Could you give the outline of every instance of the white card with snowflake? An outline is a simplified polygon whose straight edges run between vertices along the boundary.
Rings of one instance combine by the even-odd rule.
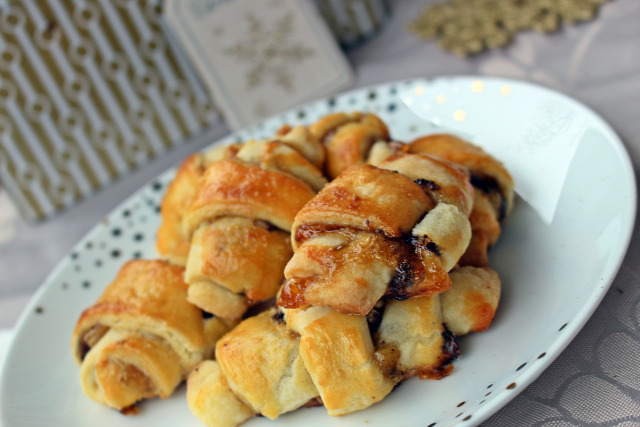
[[[308,0],[170,0],[165,3],[165,13],[169,23],[199,72],[215,101],[222,109],[229,127],[237,130],[308,101],[330,95],[349,86],[353,79],[351,68],[329,30],[312,3]]]

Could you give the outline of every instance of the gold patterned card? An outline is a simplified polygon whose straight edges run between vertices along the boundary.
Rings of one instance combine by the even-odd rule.
[[[332,94],[350,85],[352,81],[352,72],[345,58],[327,26],[310,0],[168,0],[165,4],[165,13],[169,22],[202,76],[203,80],[224,112],[225,120],[232,128],[237,129],[256,122],[310,100]]]
[[[163,22],[162,0],[84,0],[66,1],[54,0],[0,1],[0,180],[15,201],[24,217],[31,220],[45,218],[83,198],[204,129],[221,122],[215,107]]]

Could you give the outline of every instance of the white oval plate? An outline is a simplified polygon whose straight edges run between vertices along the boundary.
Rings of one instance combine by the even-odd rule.
[[[254,418],[246,426],[290,425],[323,426],[417,426],[474,425],[489,417],[533,381],[562,351],[586,322],[610,286],[626,252],[635,216],[636,192],[632,166],[622,143],[606,123],[587,108],[561,94],[522,82],[480,77],[447,77],[399,82],[357,90],[298,108],[231,136],[218,143],[271,135],[284,123],[308,124],[330,111],[366,110],[376,112],[387,122],[396,140],[411,140],[417,136],[445,130],[455,132],[483,146],[503,161],[516,178],[518,197],[511,217],[506,220],[502,238],[490,255],[492,266],[499,272],[503,283],[502,301],[491,329],[460,339],[462,354],[450,376],[440,381],[407,380],[382,402],[362,412],[331,419],[322,408],[302,409],[279,418],[276,423],[263,418]],[[201,426],[185,405],[184,385],[170,399],[144,402],[138,416],[124,416],[84,397],[79,384],[79,369],[71,358],[70,341],[74,325],[82,310],[92,304],[125,260],[134,257],[154,258],[155,231],[159,222],[158,207],[163,191],[173,174],[170,170],[135,194],[98,224],[53,271],[22,315],[2,372],[0,411],[4,426]]]

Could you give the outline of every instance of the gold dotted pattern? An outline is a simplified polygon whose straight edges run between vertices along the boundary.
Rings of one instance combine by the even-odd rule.
[[[0,178],[27,219],[42,219],[72,204],[220,120],[218,111],[161,27],[161,0],[112,1],[81,0],[75,1],[42,0],[10,3],[0,8]]]

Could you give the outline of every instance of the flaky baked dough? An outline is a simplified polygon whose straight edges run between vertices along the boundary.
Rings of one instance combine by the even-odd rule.
[[[429,154],[437,156],[467,167],[471,175],[471,183],[476,187],[474,205],[470,218],[472,230],[472,238],[468,248],[460,261],[462,265],[470,265],[480,267],[488,267],[488,259],[487,250],[495,244],[501,233],[500,223],[512,210],[514,194],[514,186],[513,179],[503,165],[481,148],[451,134],[432,134],[415,140],[409,144],[408,151],[412,153]]]
[[[216,358],[231,390],[256,413],[259,413],[271,419],[302,406],[318,395],[299,353],[299,337],[287,330],[283,322],[279,321],[276,310],[272,309],[245,320],[219,341],[216,347]]]
[[[96,303],[82,313],[76,325],[72,339],[72,350],[76,362],[81,365],[81,382],[84,391],[91,399],[117,409],[124,409],[143,399],[158,396],[167,398],[199,361],[211,356],[215,342],[232,325],[215,317],[204,320],[200,309],[186,301],[187,287],[183,279],[183,268],[158,260],[133,260],[124,265],[113,282],[106,288]]]
[[[256,415],[254,411],[242,402],[230,389],[225,377],[221,372],[219,364],[213,360],[206,360],[197,365],[188,377],[186,398],[189,407],[193,414],[204,424],[209,427],[234,427]]]
[[[199,182],[207,166],[212,163],[227,158],[234,157],[239,148],[237,144],[216,147],[205,153],[195,153],[189,156],[184,160],[176,171],[174,178],[168,186],[161,203],[161,223],[157,232],[156,248],[160,256],[178,265],[185,266],[190,246],[190,240],[182,224],[184,214],[196,194]]]
[[[378,141],[388,141],[389,133],[386,125],[376,114],[355,112],[349,113],[338,112],[325,116],[309,127],[314,136],[325,144],[327,153],[325,168],[325,173],[330,180],[334,179],[351,166],[366,163],[369,151],[374,143]]]
[[[304,181],[279,171],[265,170],[259,166],[233,159],[217,162],[211,165],[205,172],[195,198],[185,213],[183,224],[187,235],[191,235],[200,224],[224,216],[239,216],[262,220],[286,231],[291,229],[295,215],[315,193]]]
[[[285,275],[289,280],[280,301],[288,301],[284,305],[289,307],[314,305],[319,306],[331,306],[340,312],[365,315],[385,293],[394,274],[397,263],[395,255],[398,245],[394,242],[389,242],[382,236],[376,233],[348,230],[341,230],[328,233],[320,234],[302,244],[286,266]]]
[[[458,336],[462,336],[472,332],[478,332],[486,330],[493,320],[500,298],[501,284],[498,274],[490,268],[486,267],[481,268],[469,266],[456,267],[450,274],[452,284],[450,289],[441,294],[442,311],[444,321],[449,329]]]
[[[190,245],[190,241],[183,231],[182,220],[185,210],[195,196],[199,179],[205,171],[204,156],[199,153],[195,153],[186,158],[177,170],[174,178],[167,188],[161,204],[161,223],[157,232],[156,249],[160,255],[179,265],[185,265]]]
[[[300,354],[327,411],[330,416],[339,416],[367,408],[383,399],[393,388],[395,384],[391,377],[386,376],[378,364],[366,317],[342,314],[332,309],[324,307],[310,307],[302,310],[286,310],[287,325],[300,334]]]
[[[190,248],[186,268],[186,279],[189,284],[189,301],[209,312],[225,318],[239,319],[251,305],[274,297],[283,279],[283,269],[292,254],[289,235],[294,218],[299,209],[327,182],[315,164],[323,161],[324,149],[305,127],[284,128],[272,139],[247,141],[237,152],[235,157],[212,163],[203,174],[195,195],[183,217],[184,234],[190,237]]]
[[[274,308],[245,320],[221,339],[216,347],[216,362],[204,362],[196,368],[189,378],[187,396],[189,405],[200,420],[211,426],[235,425],[256,414],[261,414],[271,419],[300,407],[317,397],[318,393],[304,364],[299,352],[300,338],[286,328],[280,315]],[[228,411],[226,404],[234,408],[238,412]]]
[[[185,278],[189,285],[189,298],[204,310],[225,318],[236,318],[242,315],[251,301],[262,301],[273,297],[281,284],[286,263],[293,253],[291,246],[289,233],[269,227],[248,218],[234,216],[221,218],[198,228],[193,235]]]
[[[329,184],[298,212],[294,221],[292,239],[295,252],[285,269],[286,282],[278,299],[278,304],[285,308],[301,308],[309,306],[329,306],[344,314],[366,315],[384,295],[403,299],[442,292],[451,285],[446,273],[455,265],[467,246],[471,233],[467,217],[473,201],[473,190],[464,172],[448,162],[420,155],[402,154],[381,162],[379,167],[368,165],[353,166]]]
[[[311,235],[307,233],[318,230],[321,232],[344,227],[371,232],[380,232],[387,236],[397,238],[410,231],[424,214],[435,205],[425,192],[411,179],[401,174],[368,165],[353,166],[328,184],[297,213],[293,224],[292,241],[294,249]]]
[[[476,216],[476,229],[488,230],[498,222],[500,203],[494,188],[479,198],[476,193],[486,190],[488,185],[472,188],[470,177],[478,182],[478,173],[437,156],[408,153],[412,147],[389,141],[388,129],[375,115],[358,113],[348,114],[338,113],[321,118],[310,131],[327,146],[327,171],[341,175],[325,186],[309,184],[315,174],[298,174],[314,189],[322,190],[297,213],[293,222],[291,239],[295,252],[285,269],[286,282],[277,299],[279,307],[245,320],[217,343],[217,361],[202,362],[189,378],[187,396],[190,408],[207,426],[234,426],[259,413],[272,419],[298,407],[322,402],[331,416],[340,416],[369,407],[384,398],[399,382],[415,376],[438,379],[448,375],[459,352],[454,335],[487,329],[496,311],[501,283],[492,269],[456,266],[472,238],[468,216]],[[264,169],[296,174],[296,167],[282,168],[275,159],[259,160],[264,152],[278,153],[282,150],[257,142],[243,159]],[[506,202],[502,203],[503,215],[509,209]],[[284,127],[279,137],[292,130]],[[233,228],[232,221],[221,228]]]
[[[450,362],[458,355],[456,345],[447,334],[443,324],[443,318],[440,299],[442,294],[418,297],[403,301],[390,301],[386,304],[380,326],[376,334],[376,347],[381,355],[387,355],[393,349],[397,350],[396,360],[392,367],[396,375],[403,379],[418,375],[422,378],[433,378],[438,379],[447,375],[451,366]]]
[[[273,419],[286,412],[321,401],[333,417],[363,409],[381,400],[393,389],[395,382],[391,377],[385,376],[378,363],[366,318],[341,314],[329,308],[312,307],[304,310],[286,310],[285,316],[274,308],[245,320],[219,341],[216,347],[216,362],[202,362],[189,377],[187,395],[189,405],[198,418],[210,426],[236,425],[253,415],[260,414]],[[226,411],[221,402],[234,408],[237,412]]]

